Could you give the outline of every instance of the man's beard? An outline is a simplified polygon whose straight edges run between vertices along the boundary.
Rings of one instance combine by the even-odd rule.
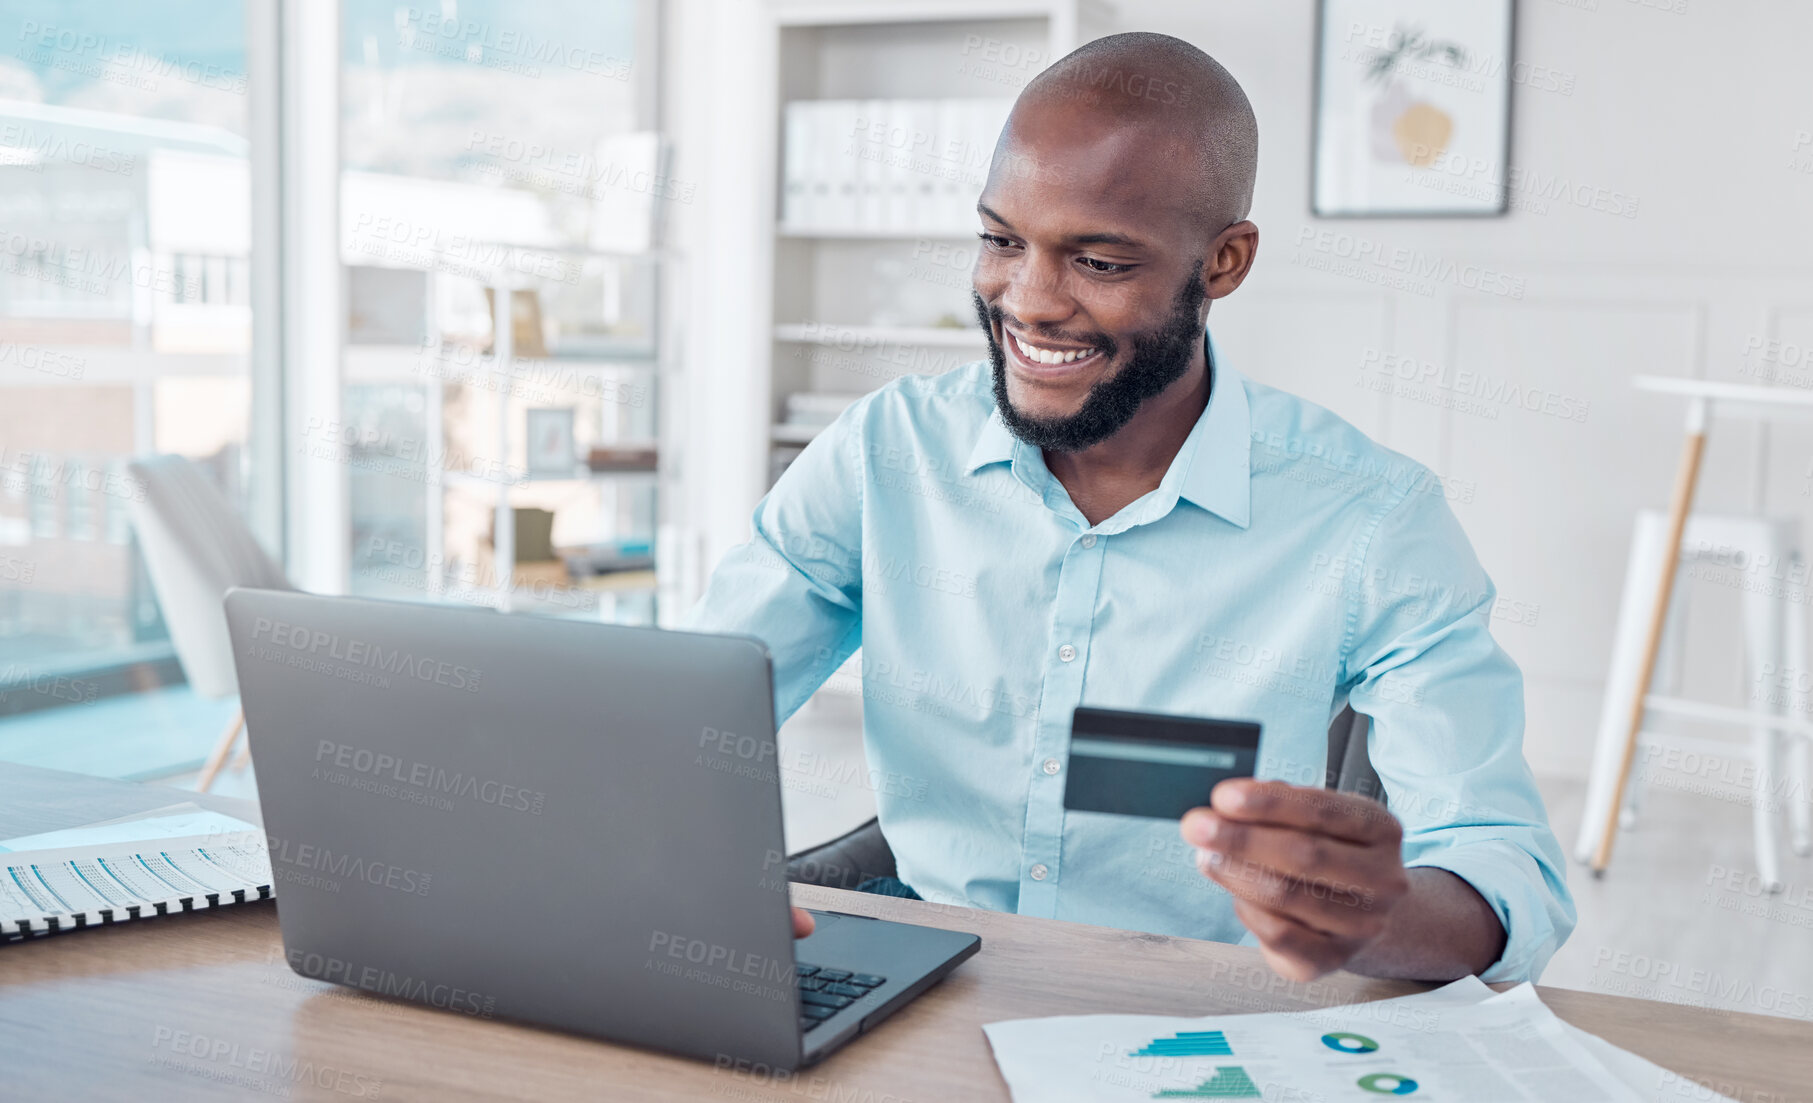
[[[1064,417],[1037,417],[1015,409],[1008,397],[1005,351],[993,332],[1003,319],[1001,310],[986,305],[978,294],[971,293],[989,348],[997,406],[1004,424],[1017,438],[1034,447],[1061,452],[1078,452],[1105,440],[1124,427],[1146,400],[1160,393],[1184,375],[1203,336],[1200,309],[1206,299],[1201,262],[1175,296],[1171,315],[1159,326],[1132,339],[1130,357],[1120,370],[1094,384],[1078,412]],[[1104,334],[1089,343],[1100,349],[1105,359],[1112,360],[1118,350],[1116,341]]]

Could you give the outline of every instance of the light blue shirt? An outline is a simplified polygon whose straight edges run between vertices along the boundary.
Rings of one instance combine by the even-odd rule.
[[[727,554],[687,626],[760,637],[773,654],[777,719],[789,717],[860,645],[867,775],[902,879],[928,900],[1173,935],[1250,943],[1225,891],[1198,872],[1174,822],[1065,810],[1063,800],[1072,714],[1079,705],[1261,721],[1260,776],[1311,786],[1324,783],[1329,722],[1347,704],[1373,719],[1369,753],[1404,832],[1404,864],[1445,868],[1467,881],[1492,905],[1509,935],[1503,958],[1482,976],[1489,981],[1535,979],[1576,921],[1561,854],[1522,752],[1522,674],[1489,633],[1498,599],[1430,470],[1379,445],[1322,407],[1241,377],[1211,341],[1212,397],[1156,489],[1091,526],[1033,447],[1014,439],[995,412],[991,371],[985,360],[936,376],[905,376],[858,400],[804,450],[755,510],[753,539]]]

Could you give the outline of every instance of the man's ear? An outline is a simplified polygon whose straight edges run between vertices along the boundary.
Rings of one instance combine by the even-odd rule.
[[[1225,228],[1217,237],[1205,262],[1206,279],[1205,283],[1208,299],[1218,299],[1229,295],[1241,285],[1251,268],[1257,253],[1259,234],[1257,226],[1249,220],[1242,220]]]

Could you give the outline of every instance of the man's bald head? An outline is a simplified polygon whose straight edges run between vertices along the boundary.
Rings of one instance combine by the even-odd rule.
[[[976,209],[983,228],[972,280],[978,320],[988,340],[998,408],[1010,432],[1052,453],[1084,452],[1126,430],[1151,402],[1192,404],[1207,394],[1209,376],[1203,330],[1210,303],[1238,289],[1257,254],[1258,229],[1245,219],[1253,194],[1257,140],[1252,108],[1234,78],[1205,54],[1181,40],[1158,34],[1122,34],[1090,42],[1036,77],[1019,97],[995,153]]]
[[[1016,128],[1043,130],[1088,122],[1141,131],[1150,138],[1149,159],[1126,167],[1135,171],[1152,171],[1162,164],[1179,171],[1185,200],[1209,236],[1248,216],[1255,183],[1258,135],[1256,119],[1247,97],[1231,74],[1204,51],[1176,37],[1150,32],[1130,32],[1100,38],[1083,45],[1035,77],[1019,97],[1002,138],[1002,150],[1014,142]]]

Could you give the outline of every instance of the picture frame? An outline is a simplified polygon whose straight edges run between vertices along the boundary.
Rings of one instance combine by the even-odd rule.
[[[1515,76],[1516,0],[1318,0],[1313,92],[1311,212],[1320,218],[1500,217],[1509,211],[1511,91]]]
[[[531,408],[526,411],[526,469],[530,477],[576,477],[579,464],[575,440],[575,409],[571,407]]]

